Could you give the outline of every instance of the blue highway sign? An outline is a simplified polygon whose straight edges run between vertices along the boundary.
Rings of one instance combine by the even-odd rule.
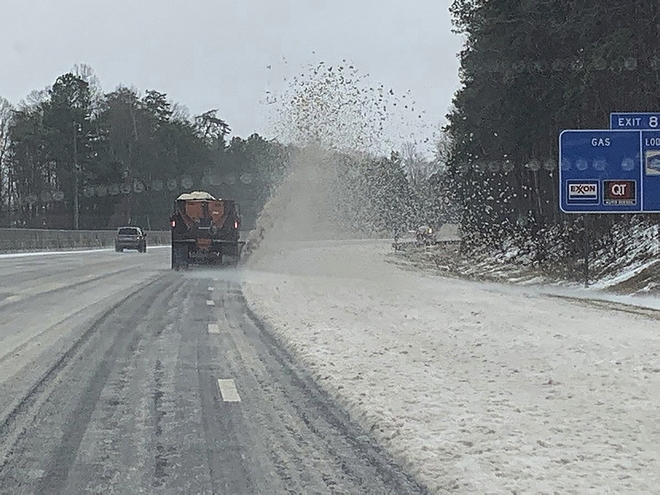
[[[660,113],[639,113],[626,112],[622,113],[610,113],[610,129],[633,130],[651,130],[656,129],[660,130]]]
[[[660,130],[567,130],[561,133],[559,146],[560,152],[559,193],[561,210],[567,213],[660,213]]]
[[[642,131],[641,146],[643,187],[642,206],[642,211],[651,212],[660,212],[660,130],[655,131]]]

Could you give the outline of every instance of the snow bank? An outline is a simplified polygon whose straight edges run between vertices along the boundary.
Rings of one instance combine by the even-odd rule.
[[[368,242],[288,242],[280,238],[264,243],[248,263],[243,290],[249,305],[305,364],[327,390],[411,472],[436,492],[485,493],[599,493],[608,492],[651,493],[660,485],[660,424],[657,420],[660,401],[660,339],[656,314],[608,310],[605,303],[571,302],[540,293],[537,288],[516,288],[447,279],[400,268],[384,260],[390,243]]]

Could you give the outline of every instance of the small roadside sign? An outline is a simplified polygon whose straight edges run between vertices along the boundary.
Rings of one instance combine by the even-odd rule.
[[[660,113],[645,113],[626,112],[622,113],[610,113],[610,129],[633,130],[645,130],[660,129]]]

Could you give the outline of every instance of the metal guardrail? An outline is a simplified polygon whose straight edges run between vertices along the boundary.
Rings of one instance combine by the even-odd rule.
[[[39,229],[13,229],[1,228],[0,233],[0,252],[32,251],[45,250],[54,250],[84,248],[98,248],[114,246],[116,230],[61,230]],[[170,231],[152,231],[147,233],[147,245],[161,245],[170,243]]]

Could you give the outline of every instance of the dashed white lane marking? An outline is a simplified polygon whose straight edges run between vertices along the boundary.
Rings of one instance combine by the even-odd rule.
[[[218,324],[216,324],[210,323],[212,324],[208,324],[208,333],[211,334],[218,334],[220,333],[220,329]]]
[[[206,302],[207,306],[215,306],[215,304],[214,300],[207,300]]]
[[[218,384],[222,398],[224,402],[241,402],[241,399],[236,388],[235,383],[233,379],[218,379]]]

